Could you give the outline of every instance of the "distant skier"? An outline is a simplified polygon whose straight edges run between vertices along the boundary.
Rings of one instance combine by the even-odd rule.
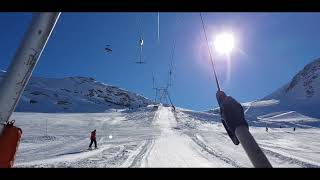
[[[173,107],[173,111],[175,111],[175,106],[173,104],[172,109]]]
[[[266,132],[268,132],[268,127],[266,127]]]
[[[91,132],[91,137],[90,138],[91,142],[90,143],[89,148],[90,150],[93,143],[95,144],[95,149],[97,149],[96,135],[96,128],[95,130]]]
[[[294,127],[293,130],[294,131],[297,129]]]

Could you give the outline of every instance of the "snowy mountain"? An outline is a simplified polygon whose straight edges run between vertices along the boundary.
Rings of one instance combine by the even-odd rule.
[[[259,108],[260,113],[270,113],[273,111],[293,111],[298,113],[316,118],[320,118],[320,108],[319,110],[320,102],[320,59],[317,59],[312,62],[308,64],[292,78],[292,80],[279,89],[267,96],[261,100],[275,100],[280,101],[270,106],[266,106],[263,108]],[[253,108],[250,112],[253,113]]]
[[[264,126],[268,123],[268,126],[279,127],[280,125],[284,127],[296,126],[307,127],[320,127],[320,87],[320,59],[316,59],[307,65],[293,77],[291,81],[269,95],[259,100],[250,102],[242,103],[245,111],[246,117],[250,124],[256,126]],[[210,113],[219,114],[219,107],[205,112]]]
[[[24,92],[16,109],[16,111],[21,112],[81,112],[103,112],[106,110],[113,108],[128,108],[145,107],[153,102],[152,101],[142,96],[117,87],[109,85],[99,82],[92,78],[86,77],[69,77],[60,79],[33,77],[30,80]],[[0,73],[0,78],[6,74],[4,73]]]
[[[271,94],[265,97],[264,99],[269,99],[273,98],[278,99],[282,99],[287,101],[306,100],[310,102],[312,102],[319,103],[320,97],[320,77],[319,79],[320,71],[320,58],[319,58],[308,64],[300,71],[296,74],[290,82],[278,90]]]
[[[293,77],[291,81],[269,95],[260,100],[248,103],[248,110],[246,114],[247,118],[257,125],[258,124],[262,125],[266,123],[277,125],[287,126],[320,127],[320,108],[319,110],[320,102],[320,59],[316,59],[307,65]]]

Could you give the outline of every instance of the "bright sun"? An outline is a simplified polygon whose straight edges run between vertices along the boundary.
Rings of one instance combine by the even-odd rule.
[[[214,46],[217,51],[218,52],[222,54],[229,55],[233,49],[234,47],[234,38],[232,34],[228,33],[222,33],[217,36],[214,41]]]

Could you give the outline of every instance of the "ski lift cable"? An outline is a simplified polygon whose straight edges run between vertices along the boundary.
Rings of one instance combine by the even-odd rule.
[[[169,69],[168,81],[167,85],[168,87],[170,83],[171,86],[172,71],[173,67],[173,62],[175,49],[176,39],[174,39],[173,44],[172,52],[171,53],[171,57]]]
[[[158,54],[159,56],[160,48],[160,14],[158,11],[157,18],[157,41],[156,46]],[[155,87],[157,87],[155,82],[156,78],[155,80],[155,74],[154,65],[155,64],[151,63],[151,70],[152,76],[153,90],[157,91],[156,92],[156,96],[157,96],[157,92],[159,90]]]
[[[138,14],[136,17],[136,21],[138,25],[138,33],[139,41],[139,45],[137,45],[138,50],[138,54],[137,54],[139,61],[138,61],[135,63],[142,64],[146,62],[142,61],[143,55],[142,51],[144,42],[143,37],[144,34],[142,24],[142,16],[141,18]]]
[[[171,54],[169,68],[169,75],[166,85],[167,83],[166,87],[166,91],[168,91],[169,85],[171,85],[172,76],[173,72],[173,65],[175,52],[176,46],[176,38],[174,38],[173,43]],[[154,70],[152,65],[151,69],[152,73],[153,89],[157,91],[159,89],[154,87],[156,87],[155,84]],[[177,21],[176,26],[180,22],[178,16],[176,16],[176,23]],[[158,13],[158,36],[159,34],[159,11]],[[172,98],[168,97],[169,99],[171,102],[171,99]],[[167,96],[170,94],[166,92]],[[159,46],[159,43],[158,44]]]
[[[172,81],[173,67],[173,60],[175,48],[175,43],[174,41],[174,46],[172,50],[172,54],[171,61],[169,69],[168,82],[168,86],[171,86]]]
[[[249,157],[249,158],[251,162],[254,166],[255,167],[262,168],[260,167],[268,168],[272,168],[272,166],[260,147],[259,146],[249,131],[248,127],[245,126],[247,125],[241,125],[241,122],[240,125],[234,125],[238,127],[236,127],[233,133],[235,134],[233,135],[230,134],[230,130],[224,125],[228,133],[234,144],[238,145],[241,141],[242,146]],[[218,80],[214,66],[210,49],[208,39],[206,33],[204,24],[201,12],[200,11],[200,15],[203,29],[207,43],[210,56],[211,63],[215,78],[217,85],[218,91],[220,91],[219,83]],[[238,139],[238,143],[235,143],[234,138],[234,137]],[[244,118],[242,119],[238,119],[246,122]],[[225,121],[226,120],[222,120],[223,125]]]
[[[174,58],[176,47],[177,36],[174,38],[172,52],[171,57],[169,71],[169,78],[168,83],[171,85],[173,70]],[[176,24],[178,28],[180,26],[178,26],[180,23],[179,18],[177,14],[176,19]],[[176,31],[177,32],[178,32],[177,28]]]
[[[143,33],[142,20],[142,16],[141,18],[138,14],[137,16],[137,20],[138,28],[138,35],[139,37],[143,37]]]
[[[160,14],[158,11],[157,24],[157,31],[158,29],[157,35],[158,39],[158,43],[160,43]]]
[[[168,89],[167,92],[166,92],[169,99],[171,105],[174,106],[173,102],[172,102]]]
[[[176,42],[177,37],[175,37],[173,43],[173,45],[171,57],[170,70],[172,70],[173,66],[174,56],[175,52]],[[178,20],[178,16],[176,16],[176,23],[177,25],[179,21]]]
[[[175,52],[176,43],[176,39],[174,39],[172,51],[171,56],[170,69],[171,71],[173,67],[174,54]]]
[[[211,53],[209,44],[208,39],[206,33],[206,31],[202,15],[201,11],[200,14],[200,16],[202,24],[202,26],[204,33],[207,44],[208,49],[210,57],[210,60],[214,75],[218,91],[220,91],[220,88],[217,76],[215,69],[214,63],[213,62],[212,55]]]
[[[169,92],[168,88],[172,85],[172,80],[173,68],[174,58],[176,47],[177,36],[174,38],[172,50],[170,63],[169,70],[169,75],[167,85],[165,92],[166,95],[169,100],[171,105],[173,106],[173,105]],[[175,27],[180,27],[177,25],[181,23],[180,22],[179,20],[180,20],[178,16],[176,16],[176,24],[177,26]],[[178,28],[176,30],[178,33]]]
[[[157,46],[156,44],[157,48],[156,46],[157,50],[159,56],[160,48],[160,13],[158,10],[157,17]],[[153,63],[151,66],[152,70],[152,75],[154,79],[154,74]]]

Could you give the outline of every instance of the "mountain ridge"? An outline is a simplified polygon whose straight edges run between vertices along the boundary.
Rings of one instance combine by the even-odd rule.
[[[81,76],[72,76],[74,77],[55,78],[33,77],[30,80],[24,91],[16,109],[17,112],[44,112],[48,113],[77,112],[87,113],[92,112],[103,112],[109,109],[126,108],[133,108],[146,107],[154,102],[139,94],[131,92],[122,88],[96,81],[94,78]],[[1,80],[5,74],[3,71],[0,75]]]

